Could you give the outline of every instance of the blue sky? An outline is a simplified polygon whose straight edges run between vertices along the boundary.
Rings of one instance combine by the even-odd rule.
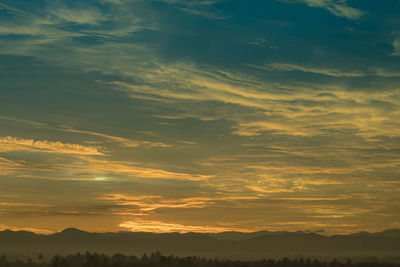
[[[375,1],[347,0],[168,0],[10,1],[0,0],[0,200],[0,228],[27,229],[39,232],[53,232],[71,226],[94,231],[196,231],[317,230],[323,228],[329,233],[344,233],[364,230],[373,231],[399,227],[400,150],[400,2],[396,0]]]

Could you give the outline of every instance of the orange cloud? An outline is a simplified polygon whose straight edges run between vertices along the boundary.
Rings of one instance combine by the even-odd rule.
[[[21,167],[21,163],[9,160],[5,158],[1,157],[0,158],[0,170],[3,175],[6,174],[8,174],[12,172]]]
[[[230,228],[226,227],[208,226],[201,226],[187,225],[175,223],[167,223],[160,221],[153,221],[137,220],[132,221],[126,221],[119,224],[120,227],[129,229],[130,231],[141,232],[146,232],[163,233],[174,232],[185,233],[189,232],[206,233],[215,233],[227,231],[239,231],[237,230],[243,231],[243,229]]]
[[[131,139],[115,136],[105,134],[92,131],[88,131],[80,130],[65,126],[64,125],[61,129],[62,131],[74,133],[83,134],[101,137],[113,141],[120,143],[122,146],[127,147],[149,146],[152,147],[165,147],[163,148],[171,147],[171,145],[160,142],[142,141],[131,140]]]
[[[49,204],[42,204],[28,203],[24,203],[6,202],[0,202],[0,206],[11,207],[49,207],[53,206]]]
[[[269,199],[280,200],[285,200],[302,201],[333,201],[347,199],[350,197],[343,196],[343,197],[306,197],[289,197],[275,198],[271,198]]]
[[[134,177],[154,179],[168,179],[181,180],[200,181],[209,179],[214,176],[197,174],[181,173],[152,168],[138,166],[138,164],[134,162],[124,161],[112,161],[104,159],[96,159],[92,157],[80,156],[79,158],[86,163],[82,165],[70,164],[59,164],[55,166],[55,168],[66,169],[70,171],[84,171],[90,173],[97,176],[101,175],[102,176],[107,177],[107,174],[116,174]]]
[[[29,139],[22,139],[9,136],[0,138],[0,152],[21,151],[41,152],[61,154],[66,154],[89,155],[103,155],[103,153],[98,150],[98,147],[90,146],[84,146],[76,144],[68,144],[59,142],[45,141],[37,141]]]
[[[215,197],[193,197],[189,198],[169,199],[164,199],[160,196],[147,195],[143,196],[129,196],[121,194],[108,194],[104,196],[97,199],[104,200],[110,200],[115,202],[119,205],[127,206],[131,205],[140,207],[140,212],[147,212],[161,208],[202,208],[211,205],[216,204],[217,201],[225,201],[252,200],[259,199],[258,197],[252,196],[237,196]]]
[[[285,173],[291,173],[312,174],[347,174],[353,172],[351,169],[341,168],[320,168],[316,167],[296,166],[281,166],[283,167],[278,166],[274,166],[252,165],[246,165],[245,167],[247,168],[260,170],[271,171]],[[328,182],[330,181],[325,181]]]

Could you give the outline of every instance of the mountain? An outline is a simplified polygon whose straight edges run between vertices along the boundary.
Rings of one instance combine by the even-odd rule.
[[[388,237],[396,237],[400,238],[400,229],[390,229],[376,234],[379,234],[377,235]]]
[[[394,229],[388,230],[378,233],[369,233],[365,232],[347,235],[324,236],[316,233],[304,232],[273,232],[263,231],[251,233],[231,232],[203,234],[195,233],[165,233],[161,234],[140,232],[94,233],[87,232],[72,228],[68,228],[60,232],[48,235],[42,235],[24,231],[0,231],[0,252],[38,255],[38,253],[53,254],[60,254],[81,252],[120,253],[141,255],[146,252],[160,251],[164,254],[185,255],[194,255],[210,257],[235,258],[254,258],[292,256],[296,255],[326,257],[369,257],[374,256],[379,257],[400,256],[400,230]]]
[[[213,237],[219,240],[231,240],[240,241],[248,239],[266,235],[279,235],[287,232],[276,232],[262,231],[247,233],[242,232],[226,231],[228,232],[216,233],[207,233],[206,235]]]

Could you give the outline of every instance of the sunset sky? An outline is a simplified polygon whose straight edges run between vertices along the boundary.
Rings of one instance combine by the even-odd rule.
[[[0,229],[27,230],[48,234],[69,227],[98,232],[112,231],[195,232],[247,231],[316,231],[323,228],[329,234],[369,231],[373,232],[400,227],[400,0],[182,0],[0,0]]]

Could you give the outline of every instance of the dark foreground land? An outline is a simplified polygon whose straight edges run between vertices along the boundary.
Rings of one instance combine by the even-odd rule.
[[[0,266],[3,267],[400,267],[400,264],[393,263],[373,262],[353,262],[349,259],[343,261],[339,261],[335,259],[330,261],[322,261],[315,259],[308,259],[302,258],[292,259],[284,258],[277,260],[270,259],[256,260],[249,261],[208,259],[200,257],[187,257],[165,256],[158,252],[149,255],[145,254],[140,257],[117,254],[110,256],[104,254],[92,253],[87,252],[83,254],[78,253],[74,255],[63,256],[57,255],[46,261],[41,254],[36,259],[18,260],[8,260],[6,256],[0,256]]]
[[[363,232],[345,235],[324,236],[316,233],[298,232],[273,232],[263,231],[251,233],[227,232],[214,234],[192,233],[165,233],[161,234],[137,232],[99,233],[86,232],[76,229],[70,228],[59,232],[47,235],[36,234],[31,232],[5,230],[0,232],[0,254],[13,255],[17,258],[21,256],[35,258],[41,253],[48,259],[54,255],[65,255],[79,252],[83,254],[88,251],[112,255],[116,253],[141,255],[154,251],[159,251],[165,255],[174,255],[182,257],[195,255],[199,257],[240,260],[271,258],[275,259],[284,257],[293,258],[302,256],[306,258],[316,258],[324,260],[350,258],[366,258],[375,257],[387,262],[400,263],[400,229],[394,229],[376,233],[369,233]]]

